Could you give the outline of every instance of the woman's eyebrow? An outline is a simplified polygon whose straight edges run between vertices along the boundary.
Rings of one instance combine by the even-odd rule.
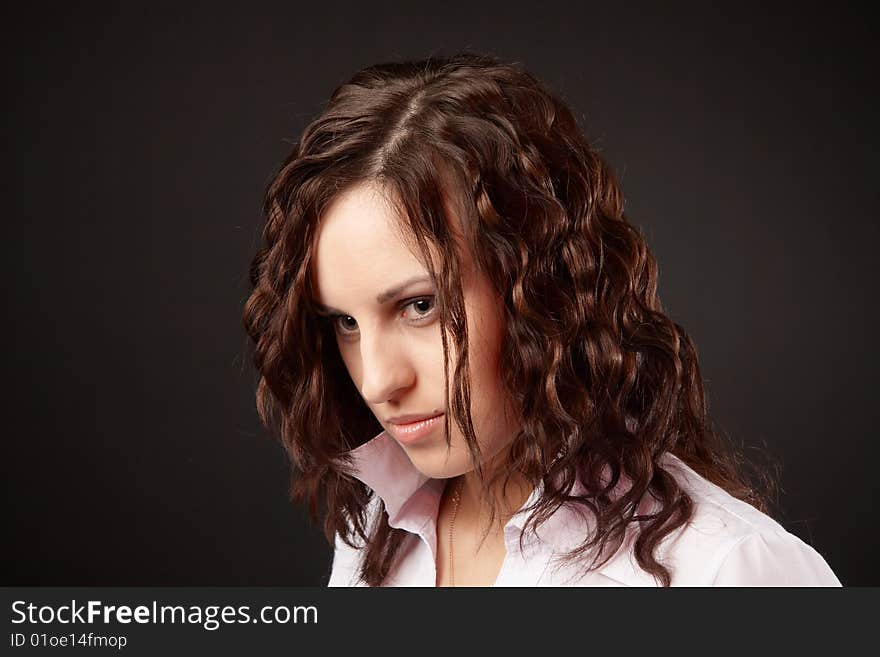
[[[388,289],[380,294],[376,297],[377,303],[381,305],[386,303],[405,289],[412,285],[419,283],[430,282],[430,276],[416,276],[407,280],[400,284]]]
[[[430,276],[419,275],[411,278],[380,293],[376,298],[378,304],[383,305],[395,297],[407,288],[413,285],[421,283],[430,282],[431,280]],[[324,305],[316,302],[315,304],[320,312],[324,314],[346,314],[342,311],[333,307]]]

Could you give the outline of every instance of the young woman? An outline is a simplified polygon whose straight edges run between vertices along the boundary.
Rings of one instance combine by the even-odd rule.
[[[656,292],[656,266],[643,237],[624,215],[621,192],[606,162],[589,146],[569,108],[522,67],[467,52],[453,57],[371,66],[334,91],[326,109],[308,127],[266,192],[264,244],[250,270],[254,289],[243,314],[259,375],[257,405],[264,424],[278,432],[291,457],[293,499],[308,502],[313,519],[323,515],[327,538],[336,545],[329,585],[840,585],[821,556],[766,515],[766,491],[747,484],[738,457],[711,428],[693,342],[663,313]]]

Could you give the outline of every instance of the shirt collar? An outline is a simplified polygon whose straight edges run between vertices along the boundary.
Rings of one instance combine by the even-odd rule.
[[[422,473],[413,465],[403,448],[384,430],[367,442],[349,452],[352,459],[352,475],[365,484],[383,501],[390,526],[397,527],[416,533],[434,535],[435,529],[433,524],[445,484],[443,479],[433,479]],[[535,528],[538,541],[550,545],[557,553],[571,550],[581,545],[596,523],[590,513],[576,505],[565,504],[559,507],[546,521]],[[646,582],[646,575],[633,560],[629,550],[622,548],[597,571],[622,583]],[[543,493],[543,483],[539,482],[527,500],[506,526],[506,531],[516,531],[519,538],[530,515],[528,507],[535,503]],[[585,488],[577,481],[571,494],[582,495]],[[615,491],[624,491],[628,481],[622,477]],[[528,544],[530,535],[522,538]]]
[[[352,475],[372,489],[384,503],[389,519],[389,524],[396,526],[395,522],[401,515],[407,503],[425,484],[433,480],[415,468],[403,449],[388,433],[384,431],[351,452],[353,470]]]
[[[353,476],[371,488],[384,503],[391,526],[401,527],[415,531],[424,525],[422,521],[410,522],[411,512],[432,510],[431,502],[438,504],[445,484],[445,480],[433,479],[422,473],[414,466],[403,448],[387,432],[383,432],[351,451]],[[586,512],[580,512],[568,505],[563,505],[537,528],[538,539],[560,548],[570,549],[581,542],[593,523]],[[507,528],[516,528],[521,533],[530,514],[527,509],[543,495],[543,483],[539,482],[519,511],[508,520]],[[572,494],[582,494],[583,489],[578,482]]]

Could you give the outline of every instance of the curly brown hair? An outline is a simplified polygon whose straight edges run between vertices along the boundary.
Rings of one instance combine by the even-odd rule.
[[[348,376],[332,335],[317,318],[309,266],[321,213],[342,190],[369,181],[393,192],[406,228],[426,263],[430,243],[443,255],[439,272],[428,266],[437,291],[445,363],[449,358],[448,331],[457,349],[450,407],[476,462],[480,460],[470,412],[466,321],[455,242],[444,207],[444,194],[453,195],[461,211],[459,220],[468,248],[503,300],[507,333],[502,342],[503,382],[523,423],[509,450],[510,467],[544,488],[529,520],[532,531],[562,504],[580,505],[595,517],[595,528],[567,558],[576,559],[597,548],[586,570],[600,566],[619,548],[630,525],[636,528],[634,550],[639,565],[668,587],[672,575],[654,554],[661,540],[693,517],[693,502],[658,459],[671,452],[704,477],[765,512],[767,491],[749,484],[741,454],[714,427],[709,417],[695,347],[686,332],[663,313],[656,291],[656,264],[640,231],[624,215],[622,193],[609,166],[585,138],[568,106],[522,66],[467,52],[452,56],[366,67],[334,91],[324,111],[310,123],[266,190],[264,242],[249,271],[253,289],[244,309],[244,325],[254,345],[253,360],[259,375],[257,406],[263,424],[279,436],[291,458],[291,499],[307,503],[314,522],[323,514],[326,539],[363,544],[360,578],[369,585],[381,585],[393,564],[406,531],[389,526],[382,505],[373,521],[366,516],[373,491],[353,477],[348,452],[383,430]],[[650,514],[639,512],[645,499],[656,502]],[[575,481],[581,481],[585,495],[572,494]],[[629,482],[623,494],[615,494],[623,477]]]

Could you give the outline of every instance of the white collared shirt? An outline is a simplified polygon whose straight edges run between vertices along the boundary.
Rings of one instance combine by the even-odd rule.
[[[688,524],[665,537],[654,556],[671,571],[672,586],[841,586],[838,579],[818,552],[766,515],[700,476],[676,457],[667,453],[661,462],[694,501],[694,515]],[[367,510],[371,520],[383,500],[390,525],[408,532],[384,585],[434,587],[436,580],[436,520],[446,480],[428,478],[414,467],[402,447],[388,433],[384,432],[351,452],[356,469],[355,476],[375,492]],[[583,543],[589,531],[589,518],[564,505],[537,528],[537,536],[526,532],[521,550],[520,537],[528,514],[524,510],[538,499],[542,490],[540,483],[517,514],[504,527],[506,554],[494,586],[658,586],[658,581],[637,565],[629,541],[604,565],[584,575],[584,564],[561,562],[555,557]],[[337,535],[329,586],[366,586],[357,576],[362,552],[343,543]]]

